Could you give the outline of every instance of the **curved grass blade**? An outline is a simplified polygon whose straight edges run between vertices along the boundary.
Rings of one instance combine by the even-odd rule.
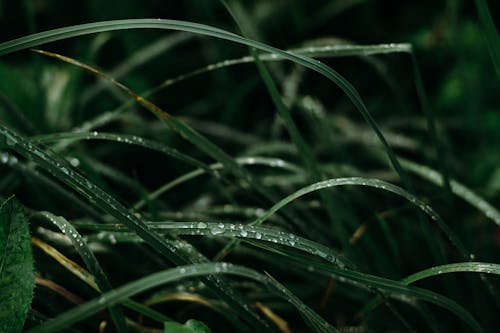
[[[261,78],[265,85],[268,92],[281,120],[282,120],[285,127],[291,140],[295,146],[312,182],[323,181],[323,176],[320,171],[317,161],[311,149],[301,134],[288,108],[285,104],[281,95],[270,73],[264,64],[259,58],[259,56],[254,48],[250,48],[250,53],[256,65]],[[331,224],[333,225],[337,232],[340,241],[345,251],[349,249],[347,238],[347,232],[342,223],[335,223],[335,211],[340,212],[344,211],[339,209],[330,194],[326,192],[321,192],[320,197],[323,203]],[[229,13],[242,33],[244,37],[248,38],[248,31],[252,31],[249,25],[250,21],[237,1],[231,4],[235,6],[234,10],[225,0],[219,0]],[[245,24],[240,23],[245,22]]]
[[[450,182],[450,186],[452,193],[461,198],[480,211],[488,218],[498,225],[500,226],[500,212],[491,204],[467,187],[455,180],[451,179]],[[443,178],[441,174],[429,167],[406,159],[400,158],[400,161],[408,171],[413,173],[439,186],[443,184]]]
[[[184,31],[223,39],[272,53],[276,53],[289,60],[306,67],[323,75],[337,85],[348,97],[356,108],[372,128],[383,145],[394,168],[406,186],[410,185],[395,155],[355,88],[344,78],[330,67],[318,61],[302,55],[284,51],[262,43],[248,39],[220,29],[197,23],[173,20],[155,19],[131,19],[127,20],[106,21],[72,26],[47,31],[23,37],[0,44],[0,55],[2,55],[29,48],[53,41],[100,32],[130,29],[164,29]],[[208,143],[184,124],[179,122],[174,118],[171,123],[175,128],[189,136],[193,143],[198,143],[210,148],[210,151],[227,163],[231,170],[235,167],[220,150],[213,146],[208,146]],[[169,117],[164,112],[157,114],[161,117]]]
[[[456,263],[436,266],[415,273],[408,276],[401,280],[401,283],[408,285],[421,280],[440,275],[460,272],[463,273],[475,273],[500,275],[500,264],[477,262],[463,262],[461,263]],[[380,302],[382,298],[378,297],[367,304],[361,312],[366,313]]]
[[[448,238],[451,242],[466,259],[471,259],[473,256],[465,247],[453,231],[440,217],[432,208],[410,193],[397,186],[381,180],[357,177],[341,178],[331,179],[312,184],[302,188],[284,198],[269,209],[260,216],[250,223],[250,225],[258,226],[283,207],[302,196],[312,192],[332,187],[348,185],[365,186],[376,188],[391,192],[409,201],[432,219]],[[230,251],[237,243],[237,241],[233,241],[226,246],[223,252]]]
[[[154,232],[138,217],[130,212],[114,198],[74,170],[65,160],[52,153],[47,153],[26,139],[0,124],[0,147],[4,146],[15,151],[33,161],[86,198],[95,205],[129,227],[135,232],[159,253],[166,258],[178,265],[199,262],[201,254],[194,251],[187,252],[179,250],[175,241],[169,237],[164,237]],[[223,281],[208,277],[206,283],[212,287],[227,303],[233,306],[235,311],[251,326],[257,327],[263,331],[268,331],[268,325],[252,311],[245,308],[243,299],[233,291],[234,290]]]
[[[152,150],[154,150],[184,162],[187,164],[203,169],[207,171],[211,171],[206,164],[161,143],[156,141],[133,135],[108,133],[93,131],[88,133],[74,132],[62,133],[43,135],[32,138],[32,141],[42,143],[56,142],[62,140],[69,140],[72,142],[79,140],[104,140],[139,146]]]
[[[176,281],[185,278],[218,274],[228,274],[235,275],[251,279],[261,283],[295,306],[310,322],[314,323],[317,332],[339,332],[320,317],[283,286],[275,280],[243,266],[238,266],[226,263],[207,263],[202,264],[179,267],[158,272],[129,283],[104,294],[100,297],[77,307],[43,324],[28,331],[30,333],[52,332],[67,327],[76,322],[86,318],[108,306],[116,304],[123,300],[163,284]]]
[[[21,332],[33,297],[33,292],[35,284],[35,279],[28,221],[23,211],[21,206],[13,196],[0,203],[0,331],[5,332]]]
[[[337,278],[340,282],[344,282],[363,289],[380,294],[380,293],[389,298],[413,305],[419,300],[431,303],[449,311],[465,322],[476,332],[483,332],[481,326],[473,316],[463,307],[454,301],[437,293],[424,289],[404,284],[399,281],[384,278],[360,272],[347,269],[340,269],[332,265],[316,262],[309,259],[304,259],[299,256],[284,255],[281,250],[275,247],[265,245],[264,243],[249,242],[259,247],[266,248],[268,251],[280,254],[282,259],[301,264],[305,266],[309,270],[329,277],[333,276]]]
[[[59,228],[71,241],[90,272],[93,276],[97,287],[100,292],[106,292],[112,289],[112,287],[107,277],[92,251],[88,247],[86,242],[83,238],[71,224],[67,220],[60,216],[57,216],[49,212],[44,211],[33,214],[33,216],[37,216],[45,219],[51,222]],[[127,327],[124,315],[119,306],[109,308],[109,311],[118,332],[127,332]]]
[[[68,258],[66,256],[50,245],[32,236],[32,243],[58,262],[61,266],[65,268],[97,292],[103,293],[96,282],[96,277],[76,263]],[[122,303],[127,307],[160,322],[163,322],[170,319],[158,312],[132,300],[126,300]],[[69,231],[67,235],[72,235]],[[85,242],[82,243],[86,246]],[[73,239],[72,237],[67,237]]]
[[[461,272],[465,272],[484,273],[489,274],[500,275],[500,265],[495,263],[473,262],[461,262],[433,267],[420,271],[409,276],[401,280],[402,283],[409,284],[431,277],[439,275],[446,274]]]
[[[354,264],[340,254],[328,247],[318,243],[290,233],[263,227],[250,226],[248,225],[217,222],[166,222],[161,221],[147,223],[152,229],[178,235],[191,235],[221,237],[227,237],[245,239],[250,239],[288,246],[322,258],[331,263],[341,267],[349,267],[353,268]],[[127,231],[129,229],[122,225],[113,224],[109,225],[103,224],[82,224],[77,226],[82,228],[102,231],[109,231],[114,233],[100,233],[93,237],[89,237],[89,240],[99,240],[108,239],[112,237],[116,242],[120,241],[120,236],[114,232]]]
[[[403,52],[404,53],[412,51],[411,44],[402,43],[400,44],[387,44],[365,45],[345,45],[319,46],[303,47],[286,50],[286,52],[297,54],[313,58],[325,58],[364,55],[362,56]],[[220,69],[242,64],[246,64],[256,62],[252,56],[247,56],[239,58],[225,60],[204,66],[187,73],[166,80],[156,87],[142,94],[143,97],[148,97],[170,86],[191,78]],[[266,62],[283,61],[287,59],[277,53],[263,53],[258,55],[259,59]]]

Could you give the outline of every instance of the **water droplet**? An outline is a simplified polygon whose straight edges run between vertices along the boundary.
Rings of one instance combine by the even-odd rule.
[[[261,239],[262,238],[262,234],[258,232],[255,234],[255,238],[257,239]]]
[[[207,226],[207,224],[203,222],[200,222],[197,224],[197,228],[201,229],[205,229]]]
[[[9,158],[7,154],[3,153],[0,156],[0,162],[4,164],[8,162]]]
[[[210,229],[210,233],[213,235],[217,235],[222,234],[226,231],[224,229],[217,227],[215,227]]]
[[[249,233],[245,230],[241,230],[240,234],[242,237],[246,237],[248,234]]]
[[[69,162],[73,167],[78,167],[80,163],[79,159],[75,158],[71,158],[70,157]]]

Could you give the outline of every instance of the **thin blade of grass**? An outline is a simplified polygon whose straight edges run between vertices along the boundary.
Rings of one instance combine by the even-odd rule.
[[[253,239],[288,246],[322,258],[331,263],[341,267],[349,267],[353,268],[354,264],[340,254],[328,247],[318,243],[290,233],[268,228],[237,224],[218,222],[207,222],[203,221],[189,222],[177,221],[173,222],[163,221],[157,221],[148,223],[151,228],[160,232],[165,232],[180,235],[189,235],[219,237],[226,237],[246,239]],[[103,224],[78,224],[77,227],[99,231],[109,231],[114,233],[105,234],[101,233],[87,239],[97,241],[112,238],[116,242],[120,241],[120,234],[115,232],[123,232],[129,230],[125,226],[114,224],[109,225]]]
[[[172,239],[160,235],[151,230],[140,218],[130,212],[114,198],[74,170],[66,161],[53,153],[49,154],[18,134],[5,127],[0,125],[0,145],[13,150],[33,161],[86,198],[97,207],[108,213],[119,221],[127,225],[142,238],[160,254],[178,265],[200,261],[196,253],[180,251]],[[241,317],[247,320],[249,325],[258,327],[264,331],[268,331],[268,325],[261,320],[254,312],[245,308],[243,298],[235,293],[232,288],[223,281],[214,279],[210,279],[206,282],[228,303],[234,306],[234,311],[238,312]]]
[[[92,251],[88,247],[87,243],[74,227],[65,219],[61,216],[57,216],[49,212],[42,211],[37,213],[34,215],[48,220],[58,227],[71,241],[82,259],[94,278],[99,291],[106,292],[112,289],[112,287],[104,271],[98,262]],[[127,332],[127,327],[124,315],[120,307],[119,306],[109,307],[110,314],[118,332]]]
[[[114,305],[125,299],[153,288],[167,283],[190,277],[204,276],[218,274],[228,274],[235,275],[251,279],[263,284],[272,291],[296,307],[314,326],[316,332],[339,332],[303,303],[287,289],[277,281],[248,268],[227,263],[209,263],[179,267],[158,272],[129,283],[104,294],[98,298],[77,307],[27,332],[33,333],[52,332],[67,327],[76,322],[86,318],[108,306]]]
[[[309,185],[300,189],[279,201],[260,216],[250,223],[250,225],[258,226],[283,207],[304,195],[315,191],[337,186],[351,185],[362,186],[366,186],[391,192],[407,200],[415,206],[422,212],[428,215],[432,221],[436,222],[439,227],[464,258],[470,260],[473,256],[465,247],[457,236],[453,231],[440,217],[431,207],[407,191],[393,184],[377,179],[373,179],[357,177],[349,177],[347,178],[339,178],[322,181],[314,184]],[[229,245],[222,251],[226,252],[230,250]],[[232,248],[235,244],[230,245]]]
[[[249,241],[253,245],[264,248],[271,252],[279,254],[283,260],[288,260],[305,266],[309,270],[329,277],[334,276],[340,281],[373,292],[381,293],[386,297],[413,305],[419,300],[433,304],[443,308],[454,314],[464,322],[470,326],[474,331],[483,332],[481,326],[473,316],[464,308],[453,300],[434,292],[428,290],[407,285],[395,280],[388,279],[360,272],[347,269],[340,269],[335,266],[318,262],[295,255],[287,255],[278,248],[261,243]]]
[[[476,193],[464,185],[453,179],[450,179],[450,186],[452,193],[461,198],[480,211],[488,218],[498,225],[500,226],[500,212],[492,205]],[[427,166],[402,158],[400,158],[401,163],[403,164],[408,171],[413,173],[439,186],[443,184],[443,176],[435,170]]]
[[[244,38],[238,35],[213,27],[197,23],[173,20],[155,19],[132,19],[128,20],[107,21],[71,26],[47,31],[19,38],[0,44],[0,55],[2,55],[29,48],[53,41],[100,32],[130,29],[166,29],[184,31],[223,39],[272,53],[277,53],[289,60],[306,67],[321,74],[337,85],[348,97],[356,108],[372,128],[384,146],[392,165],[407,187],[408,180],[395,155],[355,88],[345,79],[330,67],[318,61],[305,56],[284,51],[262,43]],[[215,149],[185,126],[174,120],[172,123],[176,128],[192,137],[193,141],[200,143],[217,156],[227,158],[219,153],[219,149]],[[227,161],[229,168],[233,169],[235,165]],[[160,112],[159,116],[165,117],[168,116]]]

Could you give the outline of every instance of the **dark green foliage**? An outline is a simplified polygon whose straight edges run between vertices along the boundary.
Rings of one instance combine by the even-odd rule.
[[[2,205],[2,241],[11,240],[11,226],[23,227],[24,241],[10,247],[1,258],[15,258],[20,248],[29,249],[31,233],[37,286],[31,303],[34,277],[33,267],[0,272],[1,284],[23,281],[12,289],[1,286],[0,293],[24,292],[26,298],[0,297],[0,310],[21,307],[0,323],[29,332],[149,332],[153,333],[260,332],[416,332],[498,331],[496,316],[500,310],[499,279],[500,210],[500,127],[499,80],[498,3],[488,0],[431,2],[241,0],[137,1],[83,1],[72,4],[56,1],[0,1],[0,193]],[[30,216],[29,226],[22,212]]]

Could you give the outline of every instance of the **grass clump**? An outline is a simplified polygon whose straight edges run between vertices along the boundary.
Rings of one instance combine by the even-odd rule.
[[[498,275],[499,186],[498,149],[500,123],[496,98],[497,34],[493,6],[478,0],[472,5],[450,0],[447,6],[399,4],[394,8],[363,1],[316,2],[186,2],[181,9],[170,4],[87,2],[78,5],[69,21],[52,2],[40,7],[8,5],[26,21],[0,16],[0,26],[7,32],[0,46],[0,196],[3,245],[19,237],[20,247],[0,246],[0,299],[9,300],[17,257],[25,282],[14,291],[23,296],[7,307],[16,320],[6,321],[5,332],[55,332],[253,332],[496,331],[495,315],[500,309]],[[397,12],[402,20],[387,25],[388,12]]]

